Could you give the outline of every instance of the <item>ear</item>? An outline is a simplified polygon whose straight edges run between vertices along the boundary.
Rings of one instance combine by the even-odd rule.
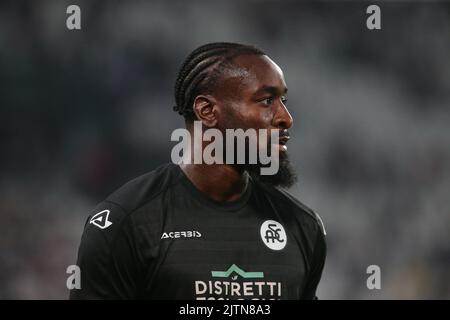
[[[216,110],[217,112],[217,105],[216,101],[214,97],[210,95],[198,95],[195,99],[193,103],[193,110],[198,119],[207,127],[215,127],[217,123]]]

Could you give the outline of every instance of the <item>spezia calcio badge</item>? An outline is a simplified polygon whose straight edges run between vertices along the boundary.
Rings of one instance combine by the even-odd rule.
[[[283,226],[279,222],[272,220],[267,220],[261,225],[260,232],[261,238],[264,244],[269,248],[277,251],[281,250],[285,247],[287,242],[287,238],[286,233]]]

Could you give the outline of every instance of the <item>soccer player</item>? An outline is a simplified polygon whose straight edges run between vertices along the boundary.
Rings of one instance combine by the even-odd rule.
[[[257,47],[235,43],[210,43],[197,48],[186,59],[179,72],[175,87],[176,111],[184,116],[187,129],[192,133],[195,121],[200,121],[204,128],[215,128],[222,132],[229,128],[278,130],[279,140],[268,142],[279,149],[279,170],[273,175],[261,175],[262,164],[217,164],[168,163],[127,183],[97,206],[87,220],[79,249],[77,263],[81,270],[81,289],[72,289],[70,299],[314,299],[324,265],[326,253],[325,231],[319,216],[286,191],[297,179],[287,156],[288,129],[292,126],[293,120],[286,107],[287,86],[281,68]]]

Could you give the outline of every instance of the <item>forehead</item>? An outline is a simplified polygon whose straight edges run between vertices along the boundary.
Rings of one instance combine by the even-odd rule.
[[[264,87],[276,87],[281,93],[285,93],[286,85],[283,72],[279,66],[266,55],[243,55],[235,58],[233,62],[234,67],[228,70],[225,74],[225,83],[230,85],[229,89],[233,88],[238,90],[242,94],[250,94],[255,92]]]

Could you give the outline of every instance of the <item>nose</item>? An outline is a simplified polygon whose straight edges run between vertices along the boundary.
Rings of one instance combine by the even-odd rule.
[[[278,128],[287,129],[291,128],[293,124],[293,119],[291,115],[284,104],[280,101],[278,109],[277,107],[277,112],[274,118],[274,126]]]

